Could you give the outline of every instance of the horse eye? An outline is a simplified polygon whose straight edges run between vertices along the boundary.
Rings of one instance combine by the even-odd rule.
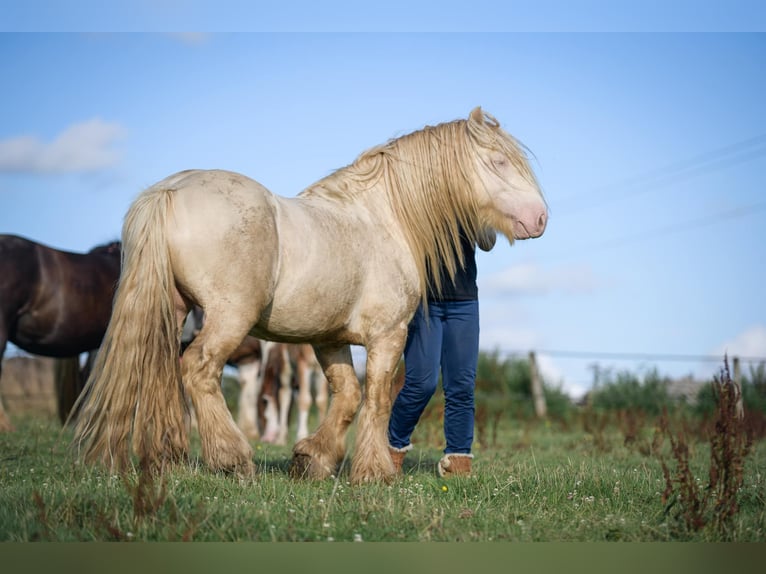
[[[505,157],[492,157],[492,162],[495,167],[501,167],[505,166],[507,162]]]

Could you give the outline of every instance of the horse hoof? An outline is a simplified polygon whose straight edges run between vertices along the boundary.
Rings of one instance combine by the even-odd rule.
[[[235,469],[233,474],[240,478],[249,479],[255,477],[256,473],[256,468],[252,461],[248,461],[247,465],[238,465]]]
[[[290,476],[295,479],[302,479],[307,477],[306,475],[310,466],[311,458],[308,454],[299,454],[295,453],[293,457],[289,470]]]
[[[329,478],[332,474],[332,469],[326,466],[321,464],[315,459],[309,455],[304,453],[294,453],[291,465],[289,471],[290,476],[295,479],[308,479],[319,480]]]
[[[399,476],[396,472],[392,463],[391,468],[376,468],[378,469],[368,468],[363,469],[351,467],[351,483],[357,485],[381,482],[388,484],[391,484]]]
[[[246,463],[242,463],[220,468],[219,471],[227,475],[234,476],[239,478],[248,479],[253,478],[256,474],[256,469],[254,463],[251,461],[247,461]]]

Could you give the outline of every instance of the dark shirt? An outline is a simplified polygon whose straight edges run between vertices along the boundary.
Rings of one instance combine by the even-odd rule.
[[[477,269],[475,255],[475,245],[461,233],[460,238],[464,259],[464,267],[457,262],[455,275],[452,281],[445,266],[441,264],[440,273],[442,289],[441,296],[436,295],[432,290],[429,283],[428,301],[461,301],[478,300],[478,290],[476,281],[477,275]]]

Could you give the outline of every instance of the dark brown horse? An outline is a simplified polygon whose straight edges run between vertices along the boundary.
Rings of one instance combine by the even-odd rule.
[[[59,358],[70,358],[95,349],[100,345],[111,315],[113,297],[120,274],[120,242],[114,242],[96,247],[86,254],[61,251],[18,236],[0,234],[0,361],[8,341],[25,351],[37,355]],[[10,424],[0,399],[0,430],[10,430]],[[63,406],[67,413],[59,413],[65,417],[73,402],[72,398],[68,405]]]

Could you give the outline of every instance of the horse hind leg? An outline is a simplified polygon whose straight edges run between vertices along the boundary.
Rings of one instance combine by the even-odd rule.
[[[275,443],[280,430],[279,419],[279,410],[274,396],[268,395],[263,395],[264,409],[264,421],[263,442],[268,443]]]
[[[338,466],[344,460],[346,449],[346,438],[348,429],[354,418],[361,399],[360,385],[353,367],[350,347],[346,345],[339,348],[325,348],[315,349],[318,358],[328,380],[333,397],[326,417],[315,433],[297,442],[293,449],[293,458],[290,471],[291,475],[296,478],[324,479],[334,474]]]
[[[12,424],[3,404],[2,398],[0,395],[0,432],[9,432],[14,430],[14,426]]]
[[[9,432],[15,430],[6,411],[2,400],[2,396],[0,396],[0,432]]]
[[[75,356],[61,359],[56,359],[54,365],[54,373],[55,387],[57,399],[57,409],[60,421],[62,425],[66,425],[70,418],[71,412],[82,389],[82,375],[79,362],[79,356]]]
[[[221,376],[226,360],[246,335],[248,326],[244,325],[227,325],[210,315],[200,333],[185,351],[182,363],[182,374],[184,387],[193,404],[196,414],[201,442],[203,460],[211,470],[231,472],[248,476],[254,473],[253,453],[250,444],[235,423],[225,401],[221,388]]]

